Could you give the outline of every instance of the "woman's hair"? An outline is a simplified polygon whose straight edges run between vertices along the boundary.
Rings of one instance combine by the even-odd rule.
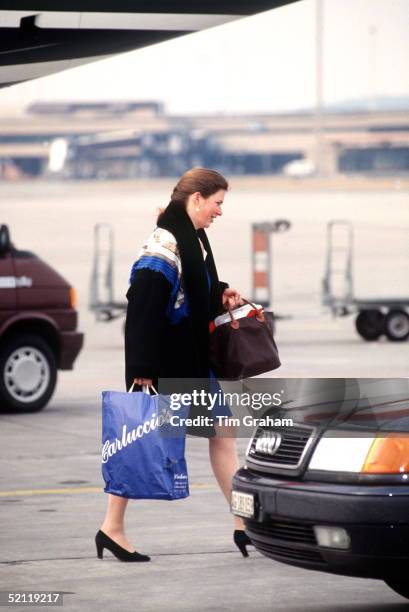
[[[205,168],[193,168],[184,173],[174,188],[171,197],[171,202],[176,201],[183,203],[186,206],[188,198],[192,193],[199,192],[205,199],[220,190],[228,190],[228,182],[221,174],[216,171]],[[159,219],[165,209],[161,209],[158,218]]]

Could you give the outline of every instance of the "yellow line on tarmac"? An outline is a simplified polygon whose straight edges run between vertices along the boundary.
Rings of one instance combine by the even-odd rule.
[[[27,489],[4,491],[0,491],[0,497],[28,496],[39,495],[68,494],[87,493],[94,493],[103,492],[103,487],[65,487],[67,488],[43,489]],[[208,489],[213,488],[211,484],[207,483],[193,483],[189,485],[190,489]]]
[[[0,491],[0,497],[15,496],[45,495],[52,494],[79,493],[91,493],[98,492],[104,490],[100,487],[94,487],[72,488],[66,487],[68,488],[43,489],[33,490],[28,489],[4,491]]]

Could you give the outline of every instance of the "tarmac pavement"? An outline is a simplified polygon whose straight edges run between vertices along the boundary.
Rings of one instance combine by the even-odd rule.
[[[0,415],[1,439],[0,462],[0,534],[0,590],[65,591],[64,606],[67,611],[97,610],[150,612],[275,611],[335,612],[343,610],[384,612],[407,609],[407,602],[379,581],[348,578],[307,571],[277,563],[252,550],[248,559],[243,558],[232,542],[233,522],[226,503],[219,491],[209,464],[206,440],[187,438],[187,453],[192,496],[177,502],[130,501],[127,513],[127,536],[137,549],[152,556],[148,564],[121,564],[106,550],[102,561],[97,559],[94,538],[104,516],[106,503],[100,465],[101,435],[100,393],[104,389],[124,390],[122,320],[97,324],[85,308],[92,257],[92,232],[95,221],[114,222],[117,235],[117,298],[122,300],[131,263],[152,226],[155,207],[165,202],[164,190],[152,193],[118,185],[27,185],[1,186],[3,222],[8,222],[18,247],[35,251],[78,287],[80,299],[80,329],[85,332],[85,344],[72,372],[60,372],[56,393],[47,407],[39,414]],[[248,296],[249,286],[249,221],[288,216],[296,221],[293,231],[281,236],[275,251],[278,274],[274,281],[281,312],[296,313],[294,320],[278,321],[277,338],[282,364],[278,377],[396,377],[409,375],[408,343],[365,343],[356,335],[350,318],[333,320],[315,307],[324,254],[325,221],[340,215],[353,219],[361,229],[357,275],[363,294],[385,291],[399,296],[407,284],[408,216],[405,194],[333,194],[330,208],[324,194],[303,196],[261,193],[252,198],[254,214],[248,208],[250,192],[231,197],[230,221],[216,230],[212,242],[223,277]],[[239,439],[241,458],[248,441]],[[393,205],[398,216],[388,213]],[[379,287],[370,282],[376,276]]]
[[[251,549],[250,558],[244,559],[232,543],[232,518],[215,482],[208,462],[207,441],[189,438],[187,446],[191,494],[188,499],[174,502],[154,501],[130,501],[127,513],[127,535],[138,550],[152,556],[148,564],[121,564],[105,549],[103,561],[97,558],[93,539],[105,512],[106,497],[102,490],[100,470],[100,407],[98,401],[73,402],[60,396],[51,402],[42,413],[31,415],[5,415],[1,417],[2,435],[0,508],[2,540],[0,556],[0,590],[27,590],[64,591],[64,608],[71,611],[96,610],[155,612],[165,610],[170,612],[195,611],[199,612],[245,610],[265,612],[274,610],[303,611],[377,610],[382,611],[402,609],[405,601],[379,581],[346,578],[301,570],[272,561]],[[246,440],[240,440],[239,445],[242,453]]]
[[[267,559],[252,548],[248,559],[243,558],[232,542],[233,523],[228,507],[218,488],[209,464],[207,439],[187,438],[187,449],[191,494],[188,499],[177,501],[130,501],[126,516],[128,537],[138,550],[151,556],[152,562],[145,564],[121,564],[105,549],[103,560],[97,559],[94,538],[104,516],[106,501],[100,467],[101,431],[100,394],[101,389],[121,389],[123,370],[121,342],[109,347],[106,335],[120,332],[120,321],[114,322],[111,327],[87,320],[88,341],[74,371],[61,373],[57,391],[49,405],[40,413],[21,415],[4,414],[0,416],[2,436],[0,460],[1,485],[0,494],[1,535],[0,562],[0,590],[27,590],[64,591],[64,608],[71,611],[96,610],[154,612],[165,610],[170,612],[271,611],[382,611],[404,609],[405,601],[379,581],[347,578],[302,570]],[[247,441],[241,438],[238,442],[242,462]]]

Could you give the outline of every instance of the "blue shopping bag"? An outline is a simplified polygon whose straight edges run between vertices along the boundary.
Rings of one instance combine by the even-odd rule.
[[[132,499],[159,499],[172,500],[186,498],[189,494],[188,474],[185,456],[185,428],[183,420],[187,415],[189,408],[182,406],[178,411],[178,426],[171,425],[170,417],[175,413],[170,408],[170,399],[163,395],[150,395],[145,392],[131,392],[103,391],[102,397],[102,473],[105,484],[104,492]]]

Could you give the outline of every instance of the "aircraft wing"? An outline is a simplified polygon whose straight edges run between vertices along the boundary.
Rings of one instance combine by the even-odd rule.
[[[43,76],[119,53],[143,47],[278,7],[299,0],[251,0],[247,2],[240,0],[205,0],[199,4],[193,0],[171,1],[167,0],[0,0],[0,87],[8,86]]]

